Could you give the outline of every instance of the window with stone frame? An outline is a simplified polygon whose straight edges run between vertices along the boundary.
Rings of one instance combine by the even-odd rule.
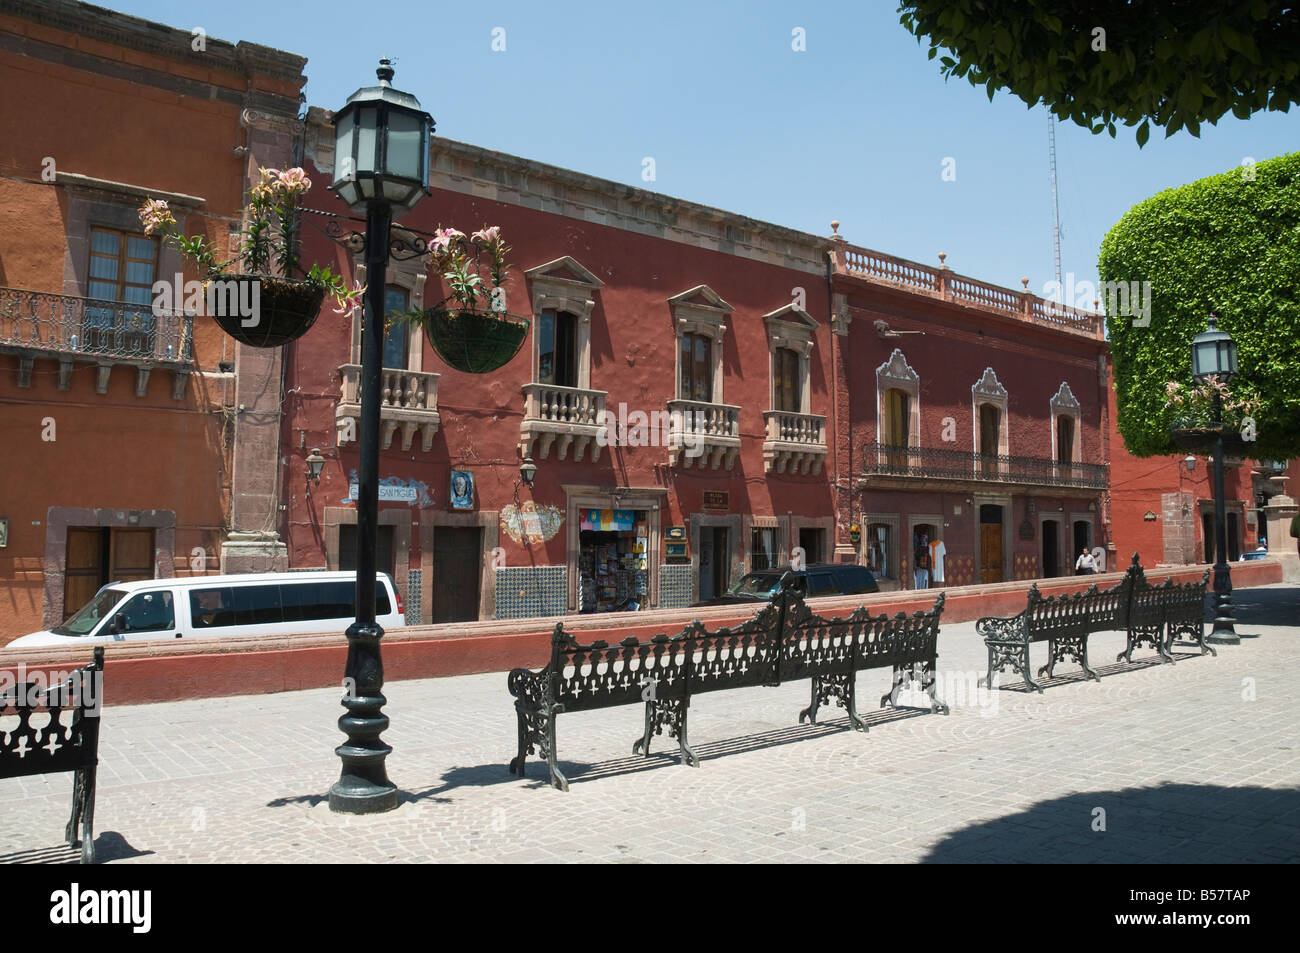
[[[818,323],[805,312],[790,303],[780,308],[763,316],[767,328],[770,357],[771,402],[770,409],[777,412],[808,414],[810,402],[809,383],[809,364]]]
[[[87,306],[84,319],[84,345],[92,351],[114,347],[134,352],[147,352],[146,341],[155,323],[152,305],[152,288],[156,279],[159,245],[156,239],[136,233],[94,226],[91,230],[87,291],[88,298],[138,305],[138,309]]]
[[[1069,467],[1080,461],[1081,453],[1081,409],[1067,382],[1063,381],[1049,404],[1050,412],[1053,459],[1063,467]]]
[[[407,323],[393,320],[394,315],[404,314],[409,308],[410,295],[408,290],[399,286],[388,285],[386,289],[385,310],[387,321],[384,335],[383,350],[383,368],[404,370],[408,368],[410,337]]]

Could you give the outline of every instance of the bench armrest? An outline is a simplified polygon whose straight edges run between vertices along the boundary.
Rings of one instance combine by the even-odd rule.
[[[991,640],[996,641],[1019,640],[1024,638],[1024,625],[1025,617],[1024,612],[1011,617],[984,617],[978,620],[976,624],[978,634],[987,641]]]
[[[547,669],[535,672],[525,668],[515,668],[508,674],[508,687],[510,694],[518,700],[516,704],[523,703],[524,707],[535,710],[541,708],[544,703],[547,675]]]

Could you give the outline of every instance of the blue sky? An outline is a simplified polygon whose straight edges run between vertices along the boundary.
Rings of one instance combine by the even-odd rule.
[[[104,0],[119,11],[231,41],[255,42],[307,56],[308,103],[336,109],[356,87],[372,84],[379,55],[396,58],[396,85],[417,95],[437,122],[437,134],[827,236],[832,218],[852,243],[934,265],[941,251],[955,271],[1018,289],[1023,275],[1037,293],[1054,276],[1047,112],[999,91],[991,104],[984,89],[941,78],[938,66],[899,23],[892,0],[832,3],[757,2],[549,3],[504,1],[487,4],[416,2],[286,4],[233,0],[218,4],[137,0]],[[1204,125],[1200,140],[1181,132],[1167,141],[1158,130],[1140,151],[1129,128],[1098,137],[1072,124],[1057,124],[1063,270],[1094,281],[1100,239],[1130,207],[1160,190],[1237,167],[1246,156],[1259,160],[1300,149],[1300,110]],[[645,157],[655,159],[655,182],[641,179]],[[504,28],[505,51],[492,51],[493,30]],[[804,30],[806,51],[791,49],[794,29]],[[955,181],[942,180],[945,158],[954,159]]]

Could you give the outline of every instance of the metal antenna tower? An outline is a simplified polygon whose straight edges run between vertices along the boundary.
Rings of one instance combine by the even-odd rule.
[[[1062,281],[1061,252],[1061,232],[1055,135],[1055,118],[1049,111],[1049,151],[1054,221],[1053,235],[1054,243],[1055,275],[1059,287],[1064,288]]]

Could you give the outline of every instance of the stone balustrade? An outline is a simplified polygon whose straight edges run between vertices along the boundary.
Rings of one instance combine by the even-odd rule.
[[[422,434],[421,450],[428,453],[440,424],[437,399],[438,374],[404,369],[383,368],[381,372],[381,419],[380,442],[382,449],[389,449],[395,434],[401,429],[401,449],[409,452],[415,432]],[[361,365],[347,364],[339,367],[341,379],[341,397],[335,413],[339,445],[358,439],[361,410]]]

